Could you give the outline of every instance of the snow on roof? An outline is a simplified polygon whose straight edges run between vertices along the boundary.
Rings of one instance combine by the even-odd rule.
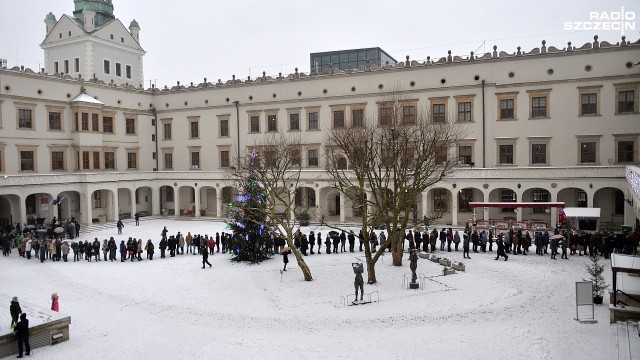
[[[572,207],[564,208],[565,215],[568,217],[583,218],[600,218],[600,208],[582,208]]]
[[[93,104],[98,105],[103,105],[105,104],[101,102],[86,93],[83,88],[83,90],[70,102],[81,102]]]

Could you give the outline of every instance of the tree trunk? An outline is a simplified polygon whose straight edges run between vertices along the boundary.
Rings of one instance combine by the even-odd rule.
[[[288,238],[287,239],[288,246],[292,249],[292,251],[294,254],[297,261],[297,263],[301,270],[303,274],[305,282],[306,281],[312,281],[313,279],[309,268],[304,260],[300,251],[296,248],[295,247],[292,241]]]
[[[402,260],[403,254],[402,245],[402,241],[404,241],[404,237],[402,237],[400,233],[395,233],[394,235],[394,239],[392,245],[392,252],[393,266],[402,266]]]
[[[376,262],[371,259],[370,261],[368,258],[367,263],[367,268],[368,284],[374,284],[377,282],[376,277],[375,270],[375,266]]]

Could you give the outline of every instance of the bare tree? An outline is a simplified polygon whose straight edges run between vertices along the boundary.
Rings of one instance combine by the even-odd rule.
[[[377,115],[348,127],[330,129],[326,143],[326,155],[328,159],[328,172],[334,183],[334,187],[350,201],[354,208],[358,209],[362,222],[369,283],[375,283],[375,264],[386,249],[391,247],[394,266],[402,266],[404,233],[418,197],[450,174],[458,162],[447,155],[451,147],[462,135],[458,126],[447,121],[434,122],[428,111],[418,108],[415,100],[405,100],[397,90],[386,95],[378,104]],[[372,255],[368,239],[374,226],[383,226],[387,231],[389,239]],[[428,223],[441,216],[445,209],[436,209],[435,213],[425,215],[421,222]]]
[[[274,232],[285,239],[291,249],[304,276],[305,281],[313,281],[310,270],[299,251],[294,245],[293,239],[294,235],[293,229],[298,224],[297,216],[301,211],[295,207],[295,190],[298,186],[301,172],[300,155],[300,141],[294,138],[287,137],[281,133],[275,133],[262,138],[260,142],[247,149],[247,154],[240,159],[240,169],[233,169],[232,176],[237,180],[241,182],[251,170],[265,193],[263,201],[268,219],[264,219],[274,225]],[[254,161],[254,167],[251,166],[249,153],[253,153]]]

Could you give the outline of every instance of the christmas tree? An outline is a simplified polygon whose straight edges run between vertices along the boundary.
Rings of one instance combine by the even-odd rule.
[[[266,203],[264,199],[266,195],[259,183],[253,169],[257,160],[257,154],[253,151],[250,155],[250,161],[248,169],[248,175],[242,179],[241,192],[232,203],[229,204],[229,211],[227,223],[229,227],[233,232],[230,242],[230,248],[236,256],[232,260],[241,261],[260,262],[269,258],[267,250],[267,245],[270,238],[270,233],[267,218]]]

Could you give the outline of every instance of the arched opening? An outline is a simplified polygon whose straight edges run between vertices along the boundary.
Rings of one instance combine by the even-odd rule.
[[[625,199],[625,193],[617,188],[607,187],[598,190],[594,193],[593,202],[593,208],[601,208],[600,228],[607,229],[613,231],[620,231],[621,227],[619,226],[624,225]]]
[[[148,216],[152,214],[153,204],[153,200],[152,191],[151,187],[140,187],[135,190],[135,196],[136,210],[140,216]]]

